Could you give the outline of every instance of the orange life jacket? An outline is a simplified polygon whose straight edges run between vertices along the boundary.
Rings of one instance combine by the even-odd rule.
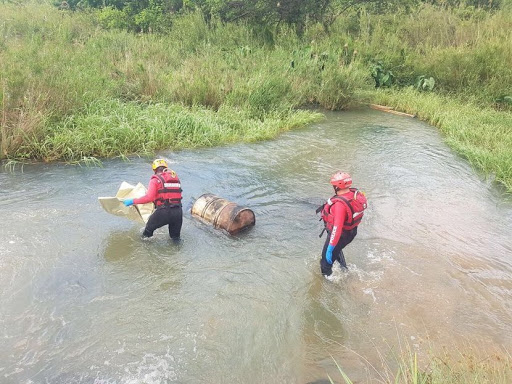
[[[154,201],[156,208],[164,205],[173,206],[181,206],[182,194],[181,184],[179,179],[176,173],[172,170],[165,170],[162,173],[153,175],[152,178],[156,178],[160,181],[156,199]]]
[[[360,191],[356,188],[350,188],[350,190],[353,194],[352,198],[347,199],[346,197],[336,195],[327,200],[321,208],[321,217],[325,224],[325,228],[329,231],[332,230],[334,222],[334,216],[330,213],[332,205],[339,202],[343,204],[348,208],[347,212],[347,216],[344,221],[343,230],[350,230],[359,225],[364,215],[364,211],[367,207],[367,199],[363,192]]]

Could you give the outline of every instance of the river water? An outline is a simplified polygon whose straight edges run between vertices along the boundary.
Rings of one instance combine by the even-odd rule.
[[[333,357],[354,381],[379,379],[377,371],[396,352],[407,347],[421,354],[444,348],[455,350],[474,345],[481,351],[512,347],[512,201],[447,148],[436,129],[415,119],[369,110],[327,114],[325,121],[283,135],[274,141],[177,152],[161,152],[183,181],[185,213],[181,244],[172,244],[163,228],[150,241],[141,241],[142,226],[103,211],[96,197],[114,195],[122,181],[147,183],[151,174],[150,159],[108,160],[100,168],[54,164],[27,165],[12,172],[2,169],[0,180],[0,383],[7,383],[269,383],[324,383],[328,375],[341,382]],[[333,192],[328,182],[331,174],[339,168],[351,172],[355,185],[366,192],[370,204],[356,239],[345,250],[349,272],[335,268],[333,282],[321,277],[318,260],[324,239],[318,237],[321,227],[314,209]],[[256,226],[233,238],[191,217],[191,204],[207,191],[253,209],[256,215]]]

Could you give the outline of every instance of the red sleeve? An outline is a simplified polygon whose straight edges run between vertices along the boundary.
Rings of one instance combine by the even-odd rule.
[[[344,203],[338,202],[331,206],[331,213],[333,214],[334,218],[333,228],[331,234],[329,245],[336,246],[339,240],[341,235],[344,222],[347,215],[347,209]]]
[[[152,202],[156,199],[158,190],[159,188],[159,184],[162,182],[156,178],[151,178],[148,187],[147,193],[142,197],[134,199],[133,203],[136,204],[143,204],[147,203]]]

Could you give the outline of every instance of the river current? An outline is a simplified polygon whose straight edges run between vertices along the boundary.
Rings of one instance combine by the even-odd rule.
[[[366,110],[326,114],[326,120],[285,134],[272,141],[176,152],[160,151],[180,177],[184,192],[184,220],[181,243],[171,243],[165,229],[159,229],[151,240],[141,240],[142,226],[103,211],[96,198],[115,195],[122,181],[149,183],[152,159],[108,160],[100,168],[57,164],[33,164],[0,173],[0,383],[89,383],[100,384],[173,383],[324,383],[328,376],[341,381],[334,359],[354,381],[380,377],[375,370],[395,352],[406,347],[421,354],[433,350],[477,347],[480,351],[512,348],[512,201],[498,188],[449,149],[436,129],[416,119]],[[366,193],[370,204],[355,240],[344,250],[349,272],[335,268],[333,282],[320,275],[319,260],[324,238],[318,238],[322,228],[314,209],[332,194],[329,176],[339,169],[351,172],[355,185]],[[232,237],[190,216],[191,204],[204,193],[212,193],[254,210],[257,223],[252,229]]]

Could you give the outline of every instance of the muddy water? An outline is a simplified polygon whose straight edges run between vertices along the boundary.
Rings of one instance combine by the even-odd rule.
[[[0,383],[321,383],[330,376],[341,381],[331,355],[355,381],[379,376],[370,366],[380,367],[383,360],[392,359],[390,352],[406,345],[420,352],[447,347],[453,350],[476,344],[480,350],[512,347],[512,202],[448,149],[435,129],[417,120],[369,110],[328,114],[326,120],[269,142],[181,152],[162,152],[182,179],[186,209],[202,194],[210,192],[251,208],[256,213],[256,226],[247,232],[232,238],[192,218],[186,210],[181,243],[171,244],[164,229],[149,241],[141,241],[141,226],[103,212],[96,197],[113,195],[122,181],[147,183],[151,171],[148,159],[105,162],[102,169],[61,165],[30,165],[12,172],[0,171]],[[349,271],[335,270],[333,282],[320,276],[318,262],[323,240],[315,209],[331,192],[328,177],[339,168],[351,172],[356,185],[365,191],[371,203],[357,237],[345,250]]]

